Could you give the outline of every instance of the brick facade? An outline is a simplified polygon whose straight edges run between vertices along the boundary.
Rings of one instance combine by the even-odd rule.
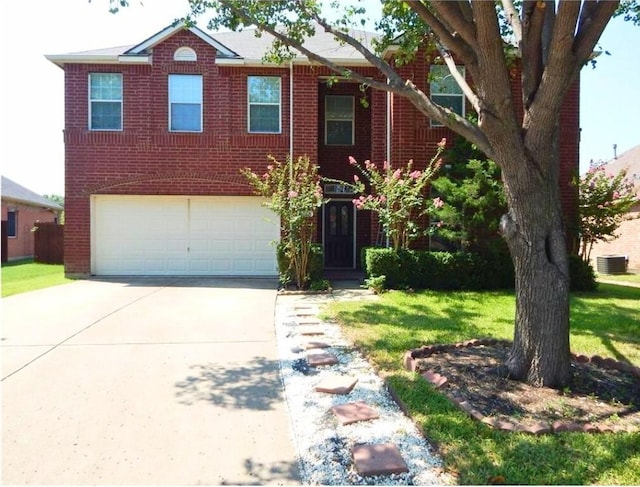
[[[428,160],[442,137],[452,138],[453,134],[445,128],[431,128],[428,120],[405,99],[397,97],[391,99],[391,148],[387,147],[387,93],[367,90],[368,109],[358,102],[362,94],[358,84],[344,82],[328,87],[325,80],[331,73],[323,67],[293,64],[293,141],[290,140],[290,66],[274,67],[215,64],[216,52],[212,46],[188,31],[179,31],[154,47],[151,64],[65,64],[65,71],[65,236],[65,268],[69,275],[86,275],[90,274],[91,230],[90,196],[100,194],[170,195],[248,195],[252,192],[240,174],[240,169],[249,166],[258,172],[266,169],[268,154],[284,161],[292,145],[294,158],[305,154],[320,165],[322,176],[351,180],[355,171],[347,162],[349,156],[381,162],[390,154],[392,162],[402,163],[414,158],[418,167]],[[203,76],[203,133],[173,133],[168,131],[168,75],[175,73],[198,74]],[[88,83],[89,73],[119,72],[123,74],[123,130],[114,132],[88,131]],[[281,134],[250,134],[247,130],[247,78],[250,74],[281,76]],[[324,146],[323,95],[331,93],[355,95],[355,145],[350,147]],[[570,92],[561,120],[563,134],[561,147],[563,203],[569,219],[573,218],[574,191],[565,184],[578,166],[578,84]],[[377,230],[375,219],[363,212],[358,215],[357,249],[375,242]],[[426,84],[428,67],[423,59],[403,68],[403,74],[417,82]],[[176,48],[188,46],[197,53],[196,62],[177,62],[172,59]],[[318,240],[322,241],[322,225],[319,225]],[[371,76],[377,73],[369,67]]]

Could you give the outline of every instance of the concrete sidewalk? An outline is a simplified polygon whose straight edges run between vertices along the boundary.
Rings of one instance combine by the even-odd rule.
[[[274,331],[275,280],[141,279],[128,281],[83,281],[3,299],[2,354],[2,484],[154,484],[158,485],[231,484],[299,484],[296,455],[291,439],[290,424],[283,397]]]

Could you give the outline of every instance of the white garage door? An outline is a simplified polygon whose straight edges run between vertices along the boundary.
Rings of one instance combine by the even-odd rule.
[[[275,247],[269,243],[279,238],[279,221],[276,215],[261,205],[263,199],[256,197],[121,196],[97,195],[92,198],[92,273],[99,275],[191,275],[214,276],[277,276]]]

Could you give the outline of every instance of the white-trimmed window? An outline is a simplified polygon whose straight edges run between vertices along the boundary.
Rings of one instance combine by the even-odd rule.
[[[9,209],[7,213],[7,237],[13,238],[17,237],[17,233],[18,217],[16,209]]]
[[[89,129],[92,130],[118,131],[122,129],[123,82],[121,73],[91,73],[89,76]]]
[[[281,133],[281,78],[270,76],[248,76],[248,131],[251,133]]]
[[[464,117],[465,113],[465,102],[462,90],[453,77],[449,69],[446,65],[432,65],[430,68],[430,87],[431,99],[436,103],[446,108],[450,109],[457,114]],[[465,70],[463,66],[457,66],[458,71],[464,79],[465,74]],[[443,126],[440,122],[431,119],[431,127]]]
[[[325,98],[325,145],[354,145],[354,97],[342,95],[327,95]]]
[[[202,118],[203,114],[202,105],[202,75],[195,75],[173,74],[169,76],[169,130],[180,132],[202,132]]]

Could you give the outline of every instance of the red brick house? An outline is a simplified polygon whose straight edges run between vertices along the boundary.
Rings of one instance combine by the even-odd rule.
[[[65,272],[74,275],[277,275],[275,251],[268,243],[278,237],[277,221],[253,194],[239,171],[248,165],[258,172],[266,169],[268,153],[283,161],[289,155],[307,155],[320,166],[321,175],[349,181],[354,175],[347,157],[404,163],[411,157],[417,162],[428,160],[443,137],[452,137],[450,130],[433,125],[407,101],[379,91],[366,90],[367,108],[360,101],[363,96],[358,84],[343,80],[329,87],[327,80],[332,73],[300,56],[283,66],[265,64],[262,59],[271,37],[255,38],[253,31],[213,33],[179,26],[166,28],[135,46],[46,56],[65,70],[66,221],[65,226]],[[337,185],[327,185],[324,193],[331,199],[318,214],[318,241],[323,243],[326,267],[352,269],[359,265],[359,249],[375,242],[378,228],[368,212],[356,212],[349,196]],[[568,182],[578,166],[578,86],[576,82],[562,117],[562,184],[566,186],[565,204],[568,211],[576,202]],[[380,76],[359,53],[350,47],[337,45],[330,36],[320,31],[307,44],[340,63]],[[427,88],[429,67],[423,57],[402,69],[411,79]],[[462,94],[444,89],[441,94],[464,110]]]
[[[33,229],[37,223],[57,222],[63,207],[2,175],[1,182],[2,239],[2,261],[5,262],[34,256],[34,243],[35,239]]]

